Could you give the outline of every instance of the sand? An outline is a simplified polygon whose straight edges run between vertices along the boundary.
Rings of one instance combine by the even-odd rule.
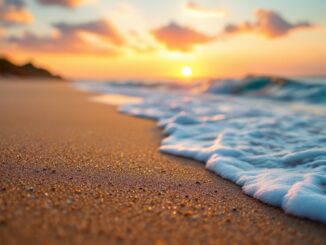
[[[202,164],[189,160],[170,156],[159,153],[158,148],[162,135],[154,121],[131,117],[117,113],[115,107],[88,101],[89,94],[73,90],[68,83],[61,82],[2,80],[0,84],[0,244],[187,244],[326,244],[326,225],[311,221],[297,218],[284,214],[282,210],[264,204],[243,194],[239,187],[207,171]]]

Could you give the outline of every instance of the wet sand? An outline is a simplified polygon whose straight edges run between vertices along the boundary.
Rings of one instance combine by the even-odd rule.
[[[43,82],[0,81],[0,244],[254,244],[326,244],[326,225],[286,215],[280,209],[268,206],[243,194],[239,187],[207,171],[202,164],[188,160],[162,154],[157,151],[162,135],[155,122],[131,117],[117,113],[115,107],[94,103],[88,100],[90,94],[74,91],[67,83],[57,82]]]

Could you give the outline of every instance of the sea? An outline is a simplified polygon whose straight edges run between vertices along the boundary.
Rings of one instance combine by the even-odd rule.
[[[326,77],[299,77],[283,78],[271,76],[248,76],[242,79],[220,79],[187,83],[168,81],[118,81],[97,82],[87,81],[77,82],[73,85],[76,89],[98,93],[90,99],[102,103],[117,105],[119,112],[134,116],[156,120],[158,127],[162,128],[165,136],[161,143],[159,150],[164,153],[193,159],[203,164],[210,171],[241,186],[244,193],[265,203],[279,207],[289,214],[321,222],[326,224]]]

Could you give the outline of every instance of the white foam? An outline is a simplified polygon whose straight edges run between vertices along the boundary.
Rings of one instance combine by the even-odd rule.
[[[162,142],[160,149],[162,152],[191,158],[205,163],[207,168],[221,176],[232,181],[241,186],[245,193],[269,204],[281,207],[286,212],[297,216],[311,219],[326,223],[326,123],[325,109],[317,114],[306,106],[301,110],[287,103],[272,102],[267,100],[236,97],[231,95],[213,95],[205,93],[194,94],[184,91],[141,87],[137,88],[118,87],[107,85],[106,92],[137,96],[142,96],[143,102],[135,104],[128,104],[120,107],[120,111],[128,114],[156,119],[159,126],[163,128],[166,137]]]

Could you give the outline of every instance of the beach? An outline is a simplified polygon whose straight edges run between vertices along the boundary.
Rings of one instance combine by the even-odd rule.
[[[95,103],[89,100],[91,94],[74,90],[69,83],[50,81],[0,80],[0,244],[7,244],[205,244],[326,244],[326,226],[320,223],[287,215],[281,209],[269,206],[244,194],[240,187],[206,170],[203,164],[190,160],[171,156],[160,153],[158,149],[163,135],[154,121],[119,114],[116,107]]]

